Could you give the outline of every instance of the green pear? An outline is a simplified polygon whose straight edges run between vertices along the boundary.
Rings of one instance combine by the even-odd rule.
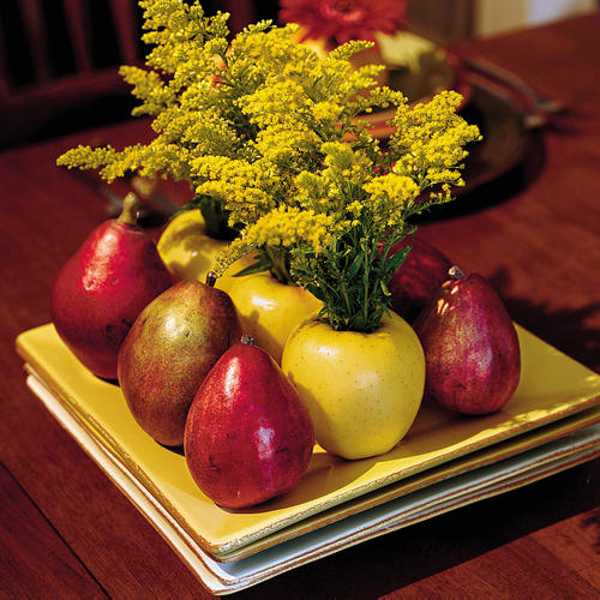
[[[225,292],[195,281],[178,283],[160,295],[140,313],[120,349],[118,363],[118,376],[121,387],[132,414],[143,429],[157,441],[168,446],[182,445],[187,413],[198,388],[210,370],[224,352],[240,338],[241,332],[237,314],[231,299]]]

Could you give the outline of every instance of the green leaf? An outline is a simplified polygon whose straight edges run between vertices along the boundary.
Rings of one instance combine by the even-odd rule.
[[[260,256],[262,257],[254,263],[246,267],[232,276],[237,277],[241,277],[252,274],[257,273],[268,271],[271,267],[271,261],[264,256]]]
[[[228,222],[229,212],[223,208],[221,201],[208,196],[198,196],[195,200],[200,209],[205,222],[206,232],[211,238],[230,241],[239,236],[239,232],[236,229],[229,227]]]
[[[192,200],[184,205],[180,207],[170,216],[169,221],[171,221],[181,214],[188,211],[198,209],[200,208],[200,202],[197,197]]]
[[[405,259],[411,250],[411,247],[407,246],[399,251],[395,254],[387,259],[386,264],[386,268],[393,273],[397,270],[399,266],[403,263]]]
[[[363,255],[358,252],[355,256],[349,269],[347,272],[348,279],[352,279],[356,276],[360,269],[363,262]]]
[[[306,289],[317,298],[323,300],[322,296],[321,289],[317,286],[313,284],[306,285]]]

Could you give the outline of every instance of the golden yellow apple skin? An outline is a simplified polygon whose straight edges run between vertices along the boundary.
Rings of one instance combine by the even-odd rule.
[[[232,277],[255,260],[251,257],[246,257],[233,264],[217,282],[216,286],[229,294],[237,310],[244,332],[254,338],[257,344],[264,349],[280,364],[284,345],[289,335],[297,326],[320,310],[323,304],[309,292],[299,287],[280,283],[268,271],[239,277]]]
[[[207,273],[213,268],[217,254],[226,246],[228,242],[209,237],[206,233],[204,220],[199,209],[193,209],[177,215],[167,226],[161,236],[157,245],[158,252],[169,270],[177,279],[189,281],[198,280],[205,283]]]
[[[318,443],[329,452],[347,459],[359,459],[386,453],[396,445],[408,431],[416,416],[423,396],[425,377],[425,362],[423,349],[413,329],[400,316],[388,312],[377,331],[368,334],[348,331],[336,332],[325,323],[314,320],[307,321],[290,335],[283,352],[282,368],[296,387],[312,418]]]

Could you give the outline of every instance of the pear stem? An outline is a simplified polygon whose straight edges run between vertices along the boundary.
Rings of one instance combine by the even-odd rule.
[[[255,339],[250,336],[244,333],[241,337],[240,342],[243,344],[253,346],[255,345]]]
[[[461,280],[465,278],[465,274],[464,273],[458,266],[454,265],[449,269],[448,273],[451,278],[455,280]]]
[[[205,281],[206,285],[210,287],[214,287],[216,283],[217,279],[217,274],[213,271],[209,271],[206,276],[206,280]]]
[[[123,200],[123,206],[122,211],[117,220],[117,222],[124,224],[133,226],[137,225],[137,215],[140,205],[138,198],[134,193],[130,192],[125,197]]]

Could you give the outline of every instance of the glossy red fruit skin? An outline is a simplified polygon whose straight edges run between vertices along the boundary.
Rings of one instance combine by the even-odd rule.
[[[172,278],[160,258],[153,242],[144,232],[134,226],[110,220],[97,227],[62,268],[54,284],[52,296],[52,318],[57,331],[65,343],[82,363],[97,376],[109,379],[117,378],[117,359],[119,347],[141,310],[158,295],[172,285]]]
[[[263,350],[253,345],[238,343],[231,347],[219,360],[198,391],[187,416],[184,443],[187,465],[194,479],[202,491],[217,504],[226,508],[237,509],[249,507],[285,493],[297,484],[309,466],[315,439],[312,422],[297,393],[273,359]]]
[[[411,250],[404,261],[396,271],[393,276],[388,287],[391,293],[391,306],[394,311],[408,321],[413,322],[423,308],[430,300],[448,277],[448,271],[452,265],[447,257],[431,244],[412,235],[392,247],[391,255],[410,245]]]
[[[520,348],[515,328],[501,300],[486,279],[477,274],[472,274],[463,279],[448,280],[418,318],[414,326],[425,351],[426,363],[426,393],[444,407],[464,414],[477,415],[488,414],[501,410],[514,394],[520,379]]]

